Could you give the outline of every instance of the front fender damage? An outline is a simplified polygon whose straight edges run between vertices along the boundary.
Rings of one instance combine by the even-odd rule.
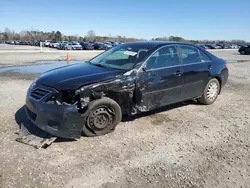
[[[118,78],[114,80],[97,83],[90,85],[84,86],[80,88],[76,91],[76,95],[80,95],[80,99],[81,109],[86,109],[86,108],[91,100],[92,101],[98,99],[102,97],[108,97],[116,101],[120,106],[122,110],[123,114],[128,114],[128,115],[137,113],[137,111],[135,107],[135,78],[133,77],[121,77],[123,78]]]
[[[68,138],[78,138],[81,136],[82,128],[86,120],[87,114],[86,112],[90,103],[95,100],[105,97],[111,98],[119,104],[124,115],[133,115],[146,109],[141,110],[141,106],[137,103],[141,101],[142,91],[136,87],[136,77],[130,75],[126,76],[119,77],[115,79],[83,86],[78,89],[74,91],[59,91],[49,98],[42,104],[38,104],[37,109],[38,114],[34,123],[42,130],[53,135],[48,138],[44,139],[36,139],[29,137],[26,134],[24,137],[20,135],[22,138],[16,139],[20,142],[35,146],[36,147],[40,147],[45,144],[51,144],[57,137]],[[47,122],[54,123],[52,124],[47,124]],[[38,142],[43,144],[38,145]]]

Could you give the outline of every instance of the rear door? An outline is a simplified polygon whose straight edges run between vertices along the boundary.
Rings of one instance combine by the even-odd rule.
[[[136,83],[137,95],[137,101],[138,105],[141,109],[141,111],[147,111],[158,107],[177,102],[181,100],[181,91],[183,83],[182,77],[182,67],[179,62],[179,59],[176,46],[169,46],[169,45],[159,49],[147,60],[145,69],[139,72],[138,78]]]
[[[202,93],[210,77],[210,71],[213,69],[211,60],[202,52],[197,48],[193,46],[185,45],[179,45],[179,51],[181,59],[181,62],[183,66],[183,74],[182,76],[184,80],[184,83],[182,93],[182,99],[184,100],[193,98],[202,95]]]

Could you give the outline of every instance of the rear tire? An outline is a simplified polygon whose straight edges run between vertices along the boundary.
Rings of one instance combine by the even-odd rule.
[[[203,94],[199,99],[198,97],[198,101],[202,104],[209,105],[215,102],[219,94],[220,90],[220,85],[219,81],[215,78],[214,78],[210,80],[207,84],[203,92]]]
[[[242,55],[245,55],[247,53],[245,52],[247,51],[244,50],[240,51],[241,56]]]
[[[103,97],[103,98],[95,100],[89,103],[88,108],[84,115],[85,117],[86,115],[86,122],[84,126],[83,127],[83,135],[86,136],[90,137],[104,135],[113,132],[118,124],[120,123],[122,116],[121,108],[117,102],[109,98],[105,97]]]

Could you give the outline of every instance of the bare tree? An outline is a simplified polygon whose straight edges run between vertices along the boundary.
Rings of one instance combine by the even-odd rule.
[[[0,30],[0,40],[3,40],[4,38],[3,34]]]
[[[54,36],[55,40],[60,41],[62,40],[62,33],[60,31],[56,31],[55,35]]]
[[[96,35],[94,30],[89,30],[87,33],[87,34],[86,38],[90,41],[94,41],[96,36]]]
[[[11,30],[9,28],[5,28],[4,31],[3,36],[4,34],[4,39],[7,40],[11,40],[12,38],[11,34]]]

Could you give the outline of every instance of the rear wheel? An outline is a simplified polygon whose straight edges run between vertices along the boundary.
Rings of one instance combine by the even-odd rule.
[[[83,127],[83,134],[86,136],[97,136],[104,135],[108,133],[113,132],[118,124],[120,123],[122,116],[121,108],[120,107],[118,103],[113,100],[105,97],[91,102],[88,106],[88,110],[86,112],[86,116],[87,116],[85,125]]]
[[[203,104],[208,105],[214,103],[218,96],[220,89],[220,85],[219,81],[215,78],[214,78],[210,80],[206,86],[203,92],[203,95],[199,98],[198,99],[199,102]]]
[[[241,53],[239,54],[245,55],[247,53],[245,52],[247,51],[243,50],[239,52]]]

